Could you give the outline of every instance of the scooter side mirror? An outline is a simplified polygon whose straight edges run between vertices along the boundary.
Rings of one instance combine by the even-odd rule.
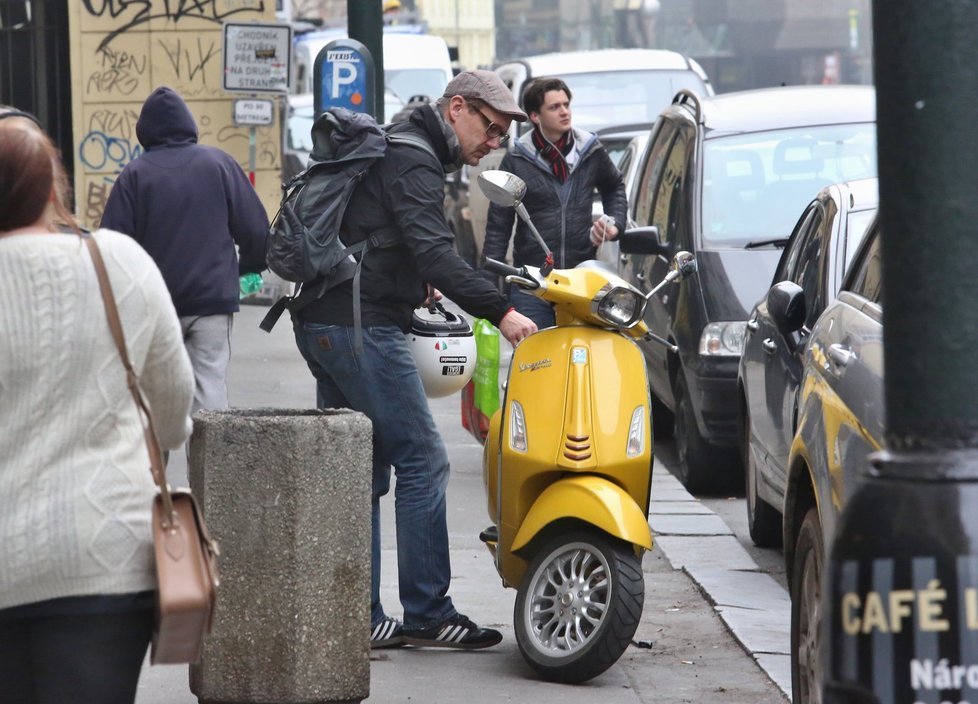
[[[648,226],[636,228],[627,229],[619,235],[618,239],[620,252],[625,254],[665,255],[669,249],[661,243],[658,226]]]
[[[526,183],[519,177],[509,172],[498,170],[487,170],[480,173],[478,177],[479,187],[489,200],[498,205],[506,207],[516,207],[521,204],[527,189]]]
[[[678,282],[696,273],[698,269],[694,255],[686,251],[680,251],[675,254],[670,266],[671,271],[675,271],[677,275],[674,280]]]

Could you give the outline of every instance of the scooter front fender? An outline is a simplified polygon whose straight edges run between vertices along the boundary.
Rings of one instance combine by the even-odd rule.
[[[652,548],[652,538],[646,515],[631,496],[621,488],[604,478],[584,475],[566,477],[554,483],[544,490],[533,504],[519,528],[510,549],[513,553],[524,547],[547,526],[560,519],[571,518],[586,522],[613,536],[647,550]]]

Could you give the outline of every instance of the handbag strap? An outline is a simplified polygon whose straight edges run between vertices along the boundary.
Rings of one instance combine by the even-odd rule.
[[[163,527],[167,530],[173,523],[173,507],[171,494],[165,478],[165,467],[160,446],[153,422],[151,412],[140,387],[138,377],[133,368],[126,348],[124,334],[116,302],[101,253],[95,240],[90,233],[80,232],[81,236],[88,248],[98,281],[110,329],[122,363],[126,371],[127,385],[132,395],[137,407],[150,460],[150,470],[159,489],[163,504]]]

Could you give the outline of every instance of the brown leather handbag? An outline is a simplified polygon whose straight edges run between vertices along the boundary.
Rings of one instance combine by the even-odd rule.
[[[149,407],[140,388],[138,378],[129,360],[117,307],[101,254],[93,237],[87,233],[82,233],[97,275],[110,328],[127,376],[127,383],[138,409],[150,460],[150,470],[159,489],[152,506],[152,531],[154,542],[157,583],[156,618],[151,651],[151,663],[156,664],[193,663],[200,659],[204,636],[211,631],[218,584],[217,545],[208,532],[198,505],[188,489],[170,489],[166,482],[164,462]]]

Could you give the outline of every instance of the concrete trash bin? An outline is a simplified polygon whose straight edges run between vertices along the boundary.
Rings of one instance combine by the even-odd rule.
[[[203,704],[233,703],[294,704],[360,702],[369,696],[369,627],[372,425],[364,414],[345,410],[234,409],[220,412],[202,411],[195,414],[188,469],[191,487],[202,507],[209,530],[219,544],[221,577],[213,631],[206,642],[201,663],[190,667],[190,689]]]

